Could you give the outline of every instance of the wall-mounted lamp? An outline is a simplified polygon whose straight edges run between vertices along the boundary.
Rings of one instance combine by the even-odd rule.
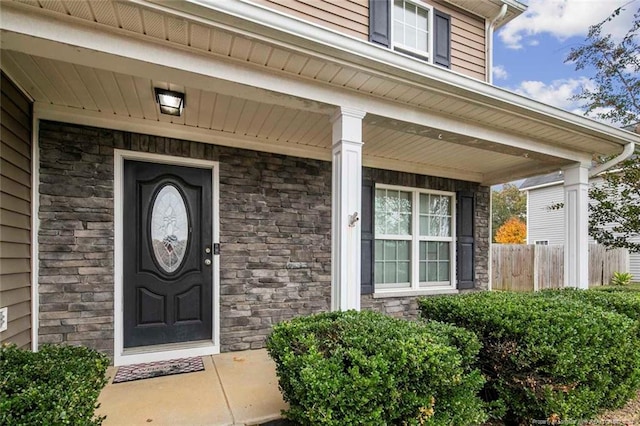
[[[180,116],[185,105],[185,94],[179,92],[158,88],[154,88],[157,103],[159,104],[161,113],[176,116]]]

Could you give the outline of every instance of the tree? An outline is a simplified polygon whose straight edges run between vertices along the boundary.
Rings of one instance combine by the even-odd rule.
[[[523,192],[519,191],[518,187],[512,184],[505,184],[500,191],[493,191],[492,198],[492,218],[493,240],[495,243],[497,230],[505,224],[510,219],[514,217],[522,221],[526,220],[526,196]]]
[[[506,244],[522,244],[526,243],[526,224],[521,220],[515,217],[508,220],[497,230],[495,240],[497,243]]]
[[[628,126],[633,131],[640,119],[640,8],[635,12],[631,27],[621,40],[616,40],[609,34],[603,34],[603,26],[608,23],[613,23],[623,10],[624,6],[617,9],[606,19],[590,28],[584,44],[571,50],[565,62],[574,62],[577,71],[595,69],[595,75],[589,79],[593,84],[583,88],[573,99],[583,102],[584,113],[624,126]],[[589,234],[598,242],[612,248],[622,247],[634,252],[640,252],[640,243],[633,242],[634,237],[640,236],[640,147],[636,147],[635,155],[609,172],[601,175],[603,179],[602,185],[591,187],[589,194],[592,201],[590,205]],[[598,161],[604,161],[608,158],[602,158]]]
[[[581,101],[586,115],[592,115],[599,119],[616,123],[622,126],[636,124],[640,115],[640,47],[638,38],[640,29],[640,8],[635,12],[633,23],[625,36],[620,41],[614,40],[611,34],[602,34],[603,26],[618,17],[624,8],[620,7],[613,12],[608,18],[598,24],[591,26],[584,44],[576,48],[572,48],[565,62],[573,62],[577,71],[595,69],[595,75],[589,79],[593,84],[582,87],[581,92],[574,96],[573,100]]]

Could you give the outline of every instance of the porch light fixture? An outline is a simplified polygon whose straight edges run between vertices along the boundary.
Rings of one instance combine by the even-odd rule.
[[[185,97],[184,93],[158,88],[154,88],[157,103],[159,104],[161,113],[174,116],[180,116],[184,107],[185,103]]]

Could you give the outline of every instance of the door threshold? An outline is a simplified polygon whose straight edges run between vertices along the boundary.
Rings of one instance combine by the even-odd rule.
[[[219,346],[208,340],[203,341],[185,342],[129,348],[124,349],[120,355],[116,354],[114,357],[114,366],[118,366],[169,360],[174,359],[218,354],[220,350]]]
[[[203,341],[183,342],[173,343],[156,345],[142,346],[138,347],[126,348],[123,351],[123,355],[132,355],[158,352],[173,351],[171,350],[185,349],[198,348],[210,346],[214,343],[208,340],[201,340]]]

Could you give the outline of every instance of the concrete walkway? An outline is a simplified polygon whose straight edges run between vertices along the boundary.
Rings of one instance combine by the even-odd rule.
[[[100,415],[107,415],[104,426],[117,425],[255,425],[281,418],[280,411],[287,407],[281,397],[275,372],[275,365],[264,350],[254,350],[203,357],[205,371],[160,377],[116,384],[111,383],[116,371],[116,367],[112,367],[108,370],[109,382],[100,395],[99,400],[101,407],[96,412]]]

